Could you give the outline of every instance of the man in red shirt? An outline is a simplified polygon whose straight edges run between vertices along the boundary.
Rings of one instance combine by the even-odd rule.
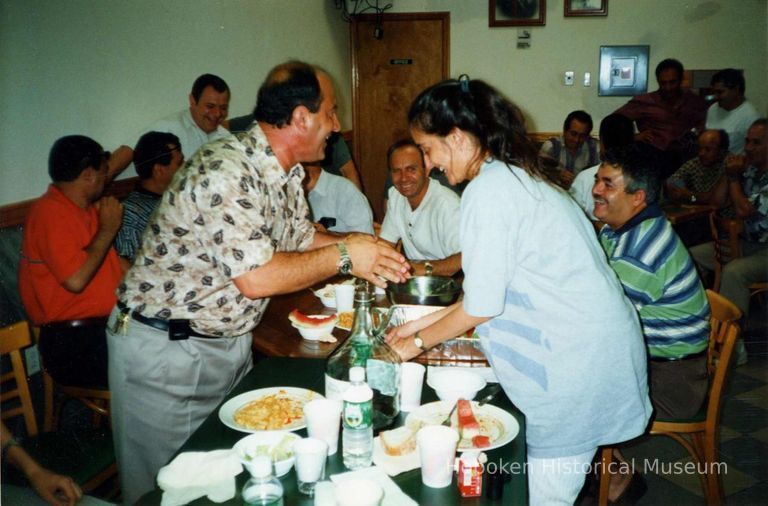
[[[58,383],[76,386],[107,386],[107,354],[105,336],[106,319],[116,301],[115,290],[122,277],[123,273],[112,242],[121,225],[122,205],[113,197],[101,197],[105,184],[129,163],[132,155],[130,148],[122,147],[112,157],[96,142],[87,136],[65,136],[54,143],[49,156],[49,174],[53,182],[46,193],[33,204],[25,224],[19,273],[19,289],[26,310],[33,323],[41,327],[39,347],[45,368]]]

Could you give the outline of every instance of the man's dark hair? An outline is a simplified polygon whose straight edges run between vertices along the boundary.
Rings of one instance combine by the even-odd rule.
[[[666,70],[670,69],[674,69],[677,73],[679,77],[682,81],[684,70],[682,63],[675,59],[669,58],[661,61],[657,66],[655,70],[655,74],[657,79],[658,80],[661,73]]]
[[[230,92],[229,88],[226,82],[218,76],[211,74],[203,74],[197,78],[193,84],[191,94],[196,103],[199,101],[205,89],[209,86],[213,87],[213,89],[219,93]]]
[[[141,179],[149,179],[152,175],[154,165],[159,164],[165,166],[169,165],[172,160],[172,151],[178,148],[181,152],[182,147],[177,136],[171,133],[152,131],[144,134],[138,141],[134,149],[134,155],[133,160],[135,167],[137,173]]]
[[[768,127],[768,118],[762,117],[764,118],[759,118],[754,121],[750,126],[750,128],[751,128],[755,126],[759,126]]]
[[[290,124],[292,113],[296,107],[305,106],[310,112],[315,113],[319,110],[322,100],[322,96],[316,68],[306,63],[298,61],[289,61],[272,69],[258,91],[256,106],[254,110],[254,119],[279,128]]]
[[[88,137],[80,135],[70,135],[58,139],[53,145],[49,153],[48,168],[49,176],[53,182],[67,182],[76,180],[85,169],[91,167],[95,170],[99,170],[103,160],[110,157],[97,142]]]
[[[582,110],[578,110],[572,112],[568,114],[563,124],[563,132],[567,132],[570,128],[572,120],[576,120],[580,122],[588,125],[587,135],[591,134],[593,127],[593,121],[591,116],[586,112]]]
[[[632,120],[621,114],[612,114],[604,117],[600,124],[599,134],[604,150],[628,145],[634,143],[634,126]]]
[[[743,71],[731,68],[726,68],[715,73],[712,77],[710,83],[713,87],[716,83],[720,83],[727,88],[732,89],[736,88],[743,95],[745,91],[745,80],[743,76]]]
[[[605,152],[604,163],[621,168],[623,174],[626,193],[633,194],[640,190],[644,190],[646,195],[646,204],[650,205],[658,201],[661,185],[660,173],[657,167],[658,161],[649,148],[641,143],[634,143],[629,145],[611,148]]]
[[[413,147],[419,152],[421,159],[422,166],[425,166],[425,163],[423,153],[417,144],[411,139],[400,139],[394,143],[388,148],[387,153],[387,167],[391,170],[391,158],[395,151],[402,148],[409,147]]]

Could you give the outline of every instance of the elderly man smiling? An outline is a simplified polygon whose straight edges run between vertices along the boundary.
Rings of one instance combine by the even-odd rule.
[[[381,239],[393,244],[401,240],[406,257],[411,261],[414,274],[420,275],[425,273],[427,264],[432,266],[432,274],[453,276],[461,267],[461,258],[459,240],[460,210],[460,199],[454,192],[429,178],[422,152],[412,140],[402,140],[393,144],[388,151],[388,163],[394,186],[389,190],[386,216],[383,222],[380,235]]]

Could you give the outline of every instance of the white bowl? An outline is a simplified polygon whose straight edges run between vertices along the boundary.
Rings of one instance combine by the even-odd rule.
[[[336,307],[335,291],[334,290],[335,284],[327,284],[321,289],[312,292],[321,300],[321,301],[324,306],[328,308],[335,309]]]
[[[292,326],[297,329],[302,337],[307,340],[316,341],[322,337],[331,334],[333,329],[339,319],[336,318],[329,321],[328,323],[321,326],[311,327],[302,326],[292,322]],[[306,315],[310,318],[315,319],[327,318],[329,315]]]
[[[279,477],[288,473],[294,464],[293,443],[302,438],[294,433],[287,431],[260,431],[249,435],[243,438],[234,445],[233,449],[237,454],[246,470],[253,475],[251,468],[252,462],[252,458],[258,455],[266,455],[272,457],[276,476]],[[285,446],[290,449],[290,456],[276,461],[269,451],[282,442],[285,438],[289,438],[289,442]]]
[[[371,479],[350,479],[339,481],[336,486],[336,501],[339,506],[376,506],[380,504],[384,495],[383,489],[379,483]]]
[[[486,381],[478,374],[459,368],[446,368],[432,371],[428,376],[427,383],[430,387],[434,389],[441,400],[454,403],[459,399],[463,399],[472,400],[482,388],[486,386]]]

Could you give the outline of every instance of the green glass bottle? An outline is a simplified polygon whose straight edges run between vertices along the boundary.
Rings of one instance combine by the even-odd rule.
[[[344,391],[350,386],[349,372],[352,367],[359,366],[366,368],[367,383],[373,391],[373,425],[376,430],[389,426],[400,412],[400,357],[384,340],[385,320],[375,326],[372,311],[373,293],[367,282],[358,286],[355,293],[355,310],[353,323],[349,338],[328,359],[325,371],[325,396],[330,399],[342,400]]]

